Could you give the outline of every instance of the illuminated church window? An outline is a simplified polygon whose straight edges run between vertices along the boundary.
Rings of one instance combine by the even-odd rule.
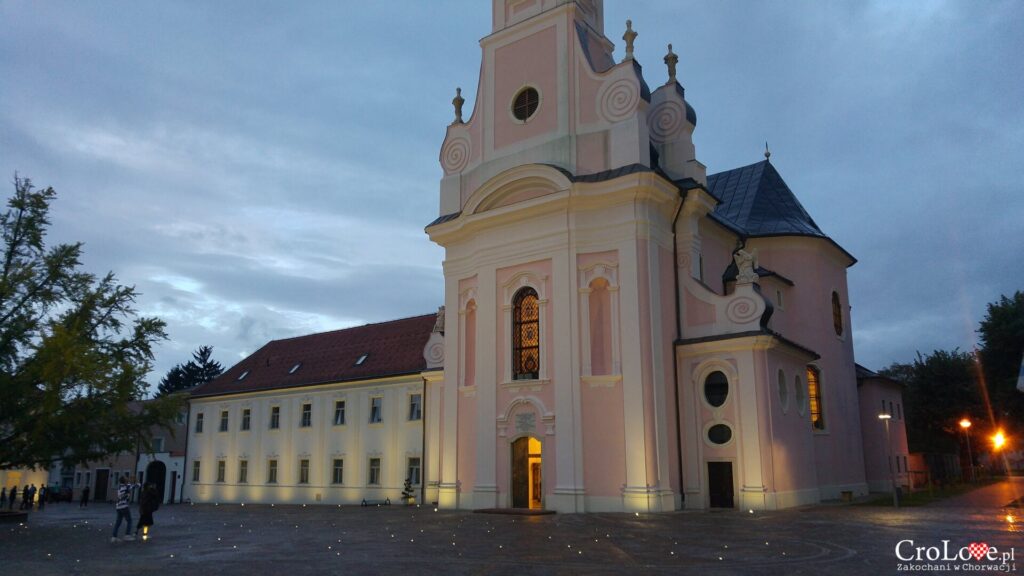
[[[820,382],[820,374],[816,367],[811,366],[807,366],[808,395],[812,427],[816,430],[824,430],[825,426],[822,406]]]
[[[513,321],[513,379],[519,380],[526,379],[537,379],[539,374],[540,351],[539,344],[539,303],[537,294],[534,289],[527,287],[519,291],[514,298]]]

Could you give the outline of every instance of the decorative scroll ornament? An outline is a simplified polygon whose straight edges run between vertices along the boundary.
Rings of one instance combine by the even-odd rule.
[[[460,172],[467,166],[471,152],[471,144],[468,138],[461,136],[457,136],[450,139],[445,145],[442,151],[441,161],[444,169],[447,173],[455,173]]]
[[[758,306],[756,301],[750,297],[742,296],[734,299],[729,302],[726,308],[726,317],[731,321],[738,324],[745,324],[759,317],[759,313]]]
[[[671,100],[660,103],[650,112],[648,122],[650,129],[652,140],[658,143],[666,142],[673,139],[683,128],[685,117],[685,111],[682,106],[677,102]]]
[[[621,78],[603,86],[599,97],[601,114],[604,119],[610,122],[616,122],[624,120],[630,117],[636,109],[640,97],[635,80]]]

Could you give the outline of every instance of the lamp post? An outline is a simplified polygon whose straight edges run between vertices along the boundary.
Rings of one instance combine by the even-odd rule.
[[[975,470],[973,462],[973,458],[971,448],[969,430],[973,423],[967,418],[963,418],[959,423],[960,426],[964,433],[966,440],[970,471],[970,476],[971,482],[976,482],[975,474]]]
[[[886,435],[887,455],[887,459],[890,470],[890,477],[892,486],[893,500],[894,507],[899,508],[899,499],[895,471],[893,466],[891,438],[890,433],[890,426],[891,414],[885,413],[881,413],[877,417],[884,422]]]

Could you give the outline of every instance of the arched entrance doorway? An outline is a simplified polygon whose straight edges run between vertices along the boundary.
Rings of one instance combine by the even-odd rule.
[[[165,489],[166,475],[166,466],[163,462],[157,461],[153,461],[146,467],[145,477],[148,483],[153,483],[156,487],[157,493],[160,497],[160,503],[165,502],[166,496]]]
[[[541,457],[542,447],[540,440],[530,437],[523,437],[516,440],[512,443],[512,507],[517,508],[542,509],[543,497],[541,470],[542,472],[542,461]]]

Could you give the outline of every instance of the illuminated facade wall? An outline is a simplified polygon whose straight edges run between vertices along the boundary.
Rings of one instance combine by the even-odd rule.
[[[418,375],[410,377],[307,387],[195,399],[191,402],[188,453],[186,465],[186,496],[197,502],[328,503],[357,504],[364,499],[398,499],[411,464],[423,471],[423,412],[410,414],[414,395],[423,395],[423,379]],[[344,402],[344,423],[335,423],[335,412],[339,402]],[[203,432],[195,431],[199,414],[203,414]],[[227,412],[227,429],[221,432],[221,414]],[[415,485],[418,501],[423,476]],[[249,430],[242,430],[247,409]],[[194,481],[195,463],[199,462],[198,481]],[[303,420],[304,406],[309,405],[308,420]],[[341,462],[340,477],[336,476],[336,460]],[[271,472],[272,462],[277,472]]]

